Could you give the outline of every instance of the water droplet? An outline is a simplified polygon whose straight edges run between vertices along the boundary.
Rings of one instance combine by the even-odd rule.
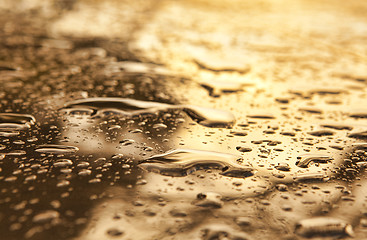
[[[325,217],[318,217],[314,218],[306,219],[300,221],[296,224],[296,228],[295,230],[297,234],[306,237],[311,238],[309,237],[335,236],[346,235],[353,236],[353,230],[351,225],[341,220],[335,218]]]
[[[339,124],[336,123],[332,124],[323,124],[320,126],[327,128],[331,128],[337,130],[352,130],[353,128],[353,126],[346,125],[344,124]]]
[[[101,182],[101,179],[97,178],[95,178],[88,181],[90,183],[97,183]]]
[[[290,171],[290,167],[288,163],[281,162],[280,164],[279,162],[277,166],[274,167],[278,170],[281,171]]]
[[[281,97],[277,98],[275,100],[280,103],[285,104],[289,103],[289,98]]]
[[[0,136],[9,137],[16,136],[20,134],[19,130],[20,131],[26,130],[30,128],[31,126],[35,124],[35,119],[33,116],[25,114],[9,113],[0,113]]]
[[[135,143],[135,140],[131,139],[125,139],[120,141],[122,147],[123,146],[127,146],[132,144]]]
[[[12,176],[5,178],[4,181],[7,182],[14,182],[18,179],[17,178],[16,176]]]
[[[334,149],[341,150],[345,149],[344,148],[344,147],[340,145],[330,145],[328,146]]]
[[[73,146],[60,145],[52,144],[49,144],[45,145],[40,145],[35,151],[40,153],[57,154],[69,154],[77,152],[79,150],[77,147]]]
[[[200,124],[204,126],[211,127],[228,127],[232,126],[235,122],[236,120],[233,114],[227,111],[219,110],[215,109],[196,106],[189,105],[187,106],[183,106],[183,111],[187,113],[192,119],[196,121]]]
[[[4,154],[7,156],[22,156],[27,154],[27,152],[23,150],[14,150],[12,151]]]
[[[335,134],[335,132],[330,130],[318,130],[310,132],[307,133],[313,136],[319,136],[317,137],[326,136],[330,136]]]
[[[147,180],[143,179],[140,179],[136,181],[136,185],[143,185],[147,184]]]
[[[258,114],[251,114],[246,116],[252,118],[265,119],[275,119],[275,118],[272,114],[268,113],[262,113]]]
[[[80,176],[87,176],[91,174],[93,172],[91,170],[87,169],[83,169],[79,171],[78,174]]]
[[[221,199],[222,198],[221,195],[213,192],[203,192],[205,193],[200,193],[197,195],[197,199],[192,203],[197,206],[211,208],[221,208],[223,205],[223,203]]]
[[[352,146],[356,149],[363,150],[367,150],[367,143],[354,143]]]
[[[61,167],[59,168],[64,167],[71,166],[73,163],[71,160],[67,159],[60,159],[56,161],[53,165],[56,167]]]
[[[109,71],[114,71],[114,72],[118,71],[122,71],[130,73],[153,73],[163,75],[169,75],[170,71],[166,68],[162,66],[154,64],[148,63],[137,62],[129,61],[121,61],[119,62],[115,62],[113,63],[108,67],[112,69]]]
[[[241,152],[251,152],[252,150],[252,148],[248,147],[241,146],[237,146],[236,149]]]
[[[19,131],[28,129],[31,126],[23,124],[9,123],[0,123],[0,131],[10,131],[8,132],[15,131]]]
[[[322,163],[326,163],[334,159],[330,157],[330,156],[318,154],[306,154],[298,157],[296,158],[298,159],[296,163],[297,166],[303,168],[307,168],[309,164],[313,162]]]
[[[25,181],[33,181],[37,179],[37,176],[35,175],[29,175],[31,176],[27,176],[25,179]]]
[[[90,165],[89,162],[81,161],[83,162],[79,162],[77,165],[77,167],[82,168],[86,168]]]
[[[320,109],[313,107],[301,107],[303,108],[299,108],[298,110],[304,112],[310,113],[321,114],[323,111]]]
[[[135,129],[133,130],[129,131],[132,133],[140,133],[144,132],[140,129]]]
[[[65,187],[70,185],[70,182],[67,180],[62,180],[58,182],[56,186],[59,187]]]
[[[0,123],[10,123],[23,124],[27,124],[32,125],[34,124],[36,120],[35,119],[32,115],[23,114],[13,113],[0,113]]]
[[[367,131],[359,131],[361,132],[357,132],[349,133],[347,136],[351,138],[363,139],[367,139]]]
[[[120,236],[124,234],[124,232],[118,229],[115,228],[107,230],[106,234],[107,232],[107,236],[108,235],[112,237],[116,237]]]
[[[242,227],[252,226],[251,225],[251,218],[247,217],[237,217],[235,220],[236,224]]]
[[[284,184],[277,184],[276,187],[277,190],[284,192],[284,191],[288,191],[288,186]]]
[[[158,129],[157,130],[168,128],[166,127],[168,126],[162,123],[157,123],[159,124],[154,124],[152,128],[154,129]]]
[[[296,133],[291,131],[284,131],[280,133],[281,135],[288,136],[292,136],[292,137],[296,135]]]
[[[187,215],[188,214],[184,211],[180,209],[173,209],[170,211],[170,215],[174,217],[186,217]]]
[[[234,135],[235,136],[246,136],[249,134],[247,132],[243,131],[231,131],[230,133]]]
[[[294,179],[295,179],[296,182],[300,182],[315,181],[325,181],[327,180],[326,176],[322,173],[299,173],[301,174],[297,174]]]
[[[48,210],[43,212],[42,212],[38,214],[33,217],[33,222],[38,223],[44,223],[49,222],[55,219],[59,218],[60,213],[54,210]]]
[[[227,81],[216,81],[210,80],[212,81],[202,82],[199,84],[209,91],[209,95],[213,97],[218,97],[223,93],[230,93],[242,91],[244,87],[254,85],[250,83],[233,82]]]
[[[347,91],[344,89],[339,88],[335,87],[323,87],[325,88],[321,88],[313,89],[309,91],[311,94],[315,94],[326,95],[326,94],[337,95],[342,93],[346,93]]]
[[[365,109],[364,111],[360,111],[356,112],[350,114],[349,116],[355,118],[367,118],[367,112]]]

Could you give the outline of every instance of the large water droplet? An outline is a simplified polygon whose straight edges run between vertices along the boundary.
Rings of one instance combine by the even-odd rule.
[[[232,126],[235,122],[236,119],[232,113],[226,111],[209,108],[206,108],[197,106],[187,105],[189,106],[184,106],[182,107],[183,111],[187,113],[192,119],[196,121],[200,124],[209,127],[227,127]]]
[[[357,132],[349,133],[347,136],[351,138],[364,139],[366,139],[367,137],[367,131],[359,131],[361,132]]]
[[[64,110],[83,107],[93,109],[95,114],[103,115],[106,111],[110,114],[117,114],[133,116],[139,115],[150,114],[160,111],[166,111],[170,109],[178,109],[183,111],[200,124],[205,126],[212,127],[232,126],[235,122],[235,118],[233,114],[226,111],[189,105],[173,105],[155,102],[137,100],[125,98],[89,98],[74,101],[67,104]]]
[[[77,147],[73,146],[60,145],[52,144],[49,144],[45,145],[40,145],[35,151],[40,153],[57,154],[69,154],[77,152],[79,150]]]
[[[332,160],[333,158],[330,157],[330,156],[318,154],[304,154],[306,155],[302,155],[296,158],[299,160],[296,163],[297,166],[303,168],[307,168],[311,162],[324,163],[326,163]]]
[[[318,181],[325,181],[327,180],[326,176],[322,173],[300,173],[295,176],[295,181],[297,182],[301,182]]]
[[[140,162],[138,166],[146,170],[151,171],[170,176],[184,176],[201,169],[220,169],[221,173],[220,174],[231,177],[246,177],[254,175],[254,171],[251,167],[240,165],[237,161],[242,157],[230,154],[207,151],[183,149],[178,149],[160,155],[156,155]]]
[[[351,225],[341,220],[335,218],[325,217],[317,217],[315,218],[305,219],[298,222],[296,226],[296,233],[299,235],[310,238],[310,237],[331,236],[335,236],[346,235],[353,236],[353,230]]]
[[[0,113],[0,123],[8,123],[27,124],[34,124],[36,120],[35,119],[32,115],[23,114],[13,113]]]
[[[19,135],[19,131],[26,130],[30,128],[35,122],[35,118],[33,116],[25,114],[11,113],[0,113],[0,136],[8,137],[13,136]]]

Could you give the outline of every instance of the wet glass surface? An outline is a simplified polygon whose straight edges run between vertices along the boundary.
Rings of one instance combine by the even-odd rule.
[[[220,1],[198,0],[194,1],[150,0],[125,1],[109,0],[0,1],[0,238],[6,240],[29,239],[72,239],[79,240],[110,239],[206,239],[367,239],[367,150],[367,16],[367,4],[363,1],[302,0],[262,1]]]

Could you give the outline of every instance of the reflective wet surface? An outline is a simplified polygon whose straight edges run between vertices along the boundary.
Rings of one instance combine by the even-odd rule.
[[[0,229],[1,239],[76,239],[203,239],[367,239],[367,67],[367,4],[363,1],[302,0],[262,1],[170,1],[114,1],[73,0],[69,1],[18,1],[0,0],[0,7]]]

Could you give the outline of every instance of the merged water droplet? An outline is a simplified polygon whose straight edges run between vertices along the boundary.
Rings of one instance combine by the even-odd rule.
[[[33,125],[34,125],[36,120],[35,119],[32,115],[13,113],[0,113],[0,136],[4,136],[7,137],[19,135],[19,131],[27,130],[28,129]]]
[[[209,127],[226,127],[231,126],[235,123],[235,118],[233,114],[227,111],[213,109],[189,105],[174,105],[162,103],[130,99],[126,98],[90,98],[73,101],[67,104],[63,110],[70,111],[75,108],[89,108],[94,110],[94,114],[101,115],[108,113],[109,114],[116,114],[132,116],[151,114],[160,111],[166,111],[170,109],[177,109],[183,111],[195,121],[202,125]]]
[[[203,169],[219,169],[221,170],[220,174],[231,177],[248,177],[253,175],[254,171],[252,167],[242,165],[237,162],[242,157],[230,154],[207,151],[184,149],[178,149],[160,155],[156,155],[140,162],[138,166],[146,170],[159,173],[159,174],[171,176],[185,176],[198,170]]]

